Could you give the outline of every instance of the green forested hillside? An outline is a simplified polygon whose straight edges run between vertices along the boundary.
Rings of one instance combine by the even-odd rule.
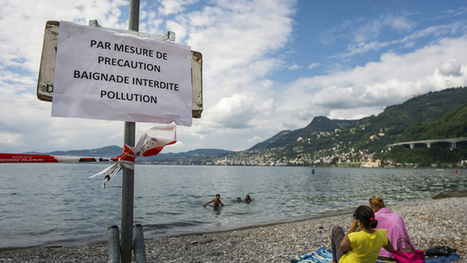
[[[293,131],[286,135],[279,138],[274,142],[266,146],[267,149],[276,148],[282,147],[294,142],[300,137],[307,136],[311,134],[316,131],[333,131],[338,128],[341,128],[331,120],[325,117],[315,117],[309,125],[304,128]]]
[[[357,144],[357,149],[362,149],[366,148],[370,151],[375,151],[389,144],[400,141],[399,137],[404,133],[409,126],[415,123],[424,123],[433,122],[440,118],[444,115],[458,107],[467,103],[467,87],[461,88],[452,88],[437,92],[432,92],[412,98],[401,104],[387,107],[381,114],[364,119],[353,127],[357,130],[361,127],[365,127],[365,131],[360,133],[362,138],[353,138],[360,141]],[[369,139],[372,135],[376,136],[373,140]],[[379,133],[384,133],[384,136],[378,136]]]
[[[358,122],[358,120],[331,120],[323,116],[319,116],[314,118],[311,123],[304,128],[298,129],[294,131],[281,132],[270,139],[264,142],[258,144],[249,149],[249,151],[254,150],[264,150],[283,147],[291,143],[295,142],[298,138],[302,137],[306,137],[310,136],[313,132],[333,132],[337,129],[340,129],[351,124]]]
[[[467,160],[467,142],[459,142],[456,149],[450,149],[448,143],[440,143],[432,144],[429,149],[424,144],[417,145],[412,149],[406,146],[402,146],[392,147],[392,149],[383,153],[378,153],[376,157],[383,160],[391,161],[395,163],[414,163],[420,166],[427,166],[435,164],[458,163],[463,160]],[[399,137],[398,142],[403,142],[424,140],[467,137],[467,103],[457,108],[456,108],[434,122],[422,123],[418,122],[409,126],[406,131]]]
[[[398,142],[413,141],[434,139],[467,137],[467,104],[465,104],[451,111],[439,119],[433,122],[423,123],[418,122],[413,124],[409,126],[404,134],[402,134],[398,140]]]
[[[291,133],[293,131],[287,130],[286,130],[278,133],[272,137],[267,140],[257,144],[250,148],[249,151],[260,150],[264,150],[270,148],[273,143],[276,142],[277,139],[282,138]]]
[[[453,126],[455,117],[459,120],[463,118],[458,112],[464,108],[455,109],[467,103],[467,87],[458,87],[416,96],[401,104],[389,106],[383,112],[376,116],[371,116],[360,120],[356,123],[346,126],[339,131],[326,134],[310,133],[304,137],[304,140],[297,141],[297,139],[288,141],[284,147],[276,152],[276,156],[285,156],[289,158],[295,155],[308,154],[317,156],[319,151],[322,156],[323,151],[329,152],[329,149],[343,153],[353,151],[362,151],[370,153],[375,152],[381,152],[389,144],[397,142],[404,141],[408,138],[417,138],[413,136],[419,133],[421,128],[432,127],[429,132],[436,134],[442,138],[446,138],[452,134],[461,134],[466,128],[465,121],[457,121],[457,126]],[[454,121],[448,128],[435,122],[445,115]],[[411,135],[403,135],[410,126]],[[295,131],[289,134],[294,134]],[[453,115],[446,115],[449,113]]]

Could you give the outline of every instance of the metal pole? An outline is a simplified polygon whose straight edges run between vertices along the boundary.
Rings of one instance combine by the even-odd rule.
[[[147,263],[146,256],[146,254],[144,240],[143,228],[141,224],[136,224],[133,230],[134,241],[133,239],[134,249],[134,254],[136,263]]]
[[[125,168],[123,168],[122,185],[122,201],[121,224],[121,263],[131,263],[132,254],[133,228],[134,191],[134,170]],[[139,29],[139,16],[140,0],[130,0],[129,13],[129,30],[138,31]],[[124,143],[130,146],[135,146],[135,122],[125,122],[124,135]]]
[[[132,245],[133,219],[134,197],[134,170],[123,167],[122,186],[122,197],[121,220],[121,241],[122,259],[121,263],[130,263],[132,254]],[[135,142],[135,122],[125,122],[125,129],[124,140],[126,145],[134,146]]]
[[[107,234],[108,232],[108,263],[119,263],[120,261],[121,253],[119,241],[119,231],[118,226],[114,225],[113,225],[108,228]]]

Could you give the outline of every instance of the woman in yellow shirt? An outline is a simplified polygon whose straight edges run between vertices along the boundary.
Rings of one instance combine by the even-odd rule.
[[[375,262],[377,259],[382,246],[388,251],[392,253],[394,250],[393,246],[388,239],[386,229],[380,229],[374,230],[377,226],[377,222],[373,210],[367,206],[359,206],[354,213],[354,219],[350,229],[345,235],[341,226],[335,226],[332,231],[332,236],[329,238],[331,243],[333,256],[333,262],[338,263],[365,262]],[[355,232],[357,228],[361,228],[359,232]]]

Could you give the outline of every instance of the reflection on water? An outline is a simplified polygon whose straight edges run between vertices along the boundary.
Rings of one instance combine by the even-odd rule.
[[[371,169],[349,168],[198,166],[165,166],[137,165],[135,173],[134,210],[134,223],[143,224],[146,237],[194,232],[223,230],[258,224],[294,220],[352,209],[359,205],[367,204],[369,197],[382,196],[387,205],[424,200],[447,190],[466,190],[466,170],[460,170],[456,174],[452,168],[439,171],[432,169]],[[111,225],[120,225],[121,201],[121,174],[117,175],[105,190],[100,188],[102,178],[87,178],[105,168],[107,164],[1,164],[0,181],[0,247],[76,242],[87,242],[97,240],[105,240],[107,227]],[[204,208],[203,204],[213,199],[217,193],[221,194],[221,201],[226,205],[218,210],[213,210],[211,204]],[[237,202],[238,196],[244,200],[247,194],[251,195],[252,203]]]

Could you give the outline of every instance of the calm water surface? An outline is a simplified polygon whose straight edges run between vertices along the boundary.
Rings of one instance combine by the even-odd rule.
[[[145,237],[154,237],[196,232],[224,230],[246,226],[277,222],[290,221],[347,211],[367,202],[370,197],[382,196],[388,205],[426,200],[439,193],[446,191],[467,189],[467,171],[462,169],[455,173],[453,169],[371,169],[349,168],[273,167],[201,166],[167,166],[137,165],[135,172],[134,223],[143,224]],[[109,164],[0,164],[0,247],[7,247],[58,244],[75,244],[106,240],[107,228],[111,225],[121,225],[121,172],[112,180],[106,189],[101,189],[102,178],[87,178],[105,168]],[[216,193],[221,194],[221,200],[226,206],[215,212],[210,205],[204,208],[203,204],[215,198]],[[237,197],[244,199],[247,194],[251,195],[253,201],[249,204],[236,202]]]

